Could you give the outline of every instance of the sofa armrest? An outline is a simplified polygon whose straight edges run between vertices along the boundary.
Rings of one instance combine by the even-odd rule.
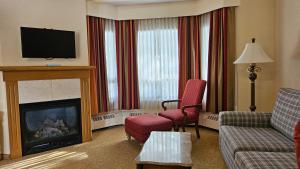
[[[224,112],[220,112],[219,117],[219,122],[220,126],[225,125],[231,126],[250,127],[269,127],[271,126],[270,121],[272,113],[266,112],[242,112],[230,111],[226,111]]]

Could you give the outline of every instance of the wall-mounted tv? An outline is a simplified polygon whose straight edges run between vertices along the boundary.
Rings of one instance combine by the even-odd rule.
[[[21,33],[22,53],[22,57],[25,58],[76,58],[75,41],[75,32],[73,31],[67,31],[48,29],[33,28],[25,27],[21,27]]]

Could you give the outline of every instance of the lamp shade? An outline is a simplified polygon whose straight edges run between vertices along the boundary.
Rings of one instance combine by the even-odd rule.
[[[273,61],[266,53],[260,45],[256,43],[247,43],[245,48],[241,55],[234,63],[235,64],[239,64],[250,63],[248,64],[255,63],[262,63],[273,62]]]

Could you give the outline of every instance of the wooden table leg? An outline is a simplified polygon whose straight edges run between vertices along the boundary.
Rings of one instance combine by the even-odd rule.
[[[143,169],[143,164],[136,164],[136,169]]]

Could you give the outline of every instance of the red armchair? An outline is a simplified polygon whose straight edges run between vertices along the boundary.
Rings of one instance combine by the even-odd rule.
[[[159,116],[161,116],[169,119],[172,120],[175,132],[176,131],[178,131],[180,126],[182,126],[182,129],[185,133],[185,125],[194,123],[197,136],[197,138],[200,138],[199,128],[198,125],[199,117],[199,113],[202,107],[202,100],[206,85],[206,81],[197,79],[192,79],[187,81],[187,83],[181,100],[173,100],[163,101],[162,104],[164,111],[159,113]],[[178,102],[179,106],[180,109],[172,109],[168,110],[164,103],[169,103],[171,102]]]

